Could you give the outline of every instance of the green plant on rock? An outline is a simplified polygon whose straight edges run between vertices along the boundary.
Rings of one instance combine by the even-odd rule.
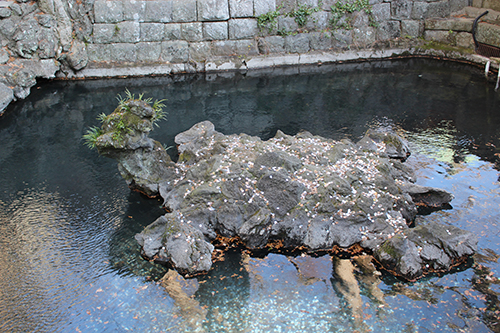
[[[143,99],[144,94],[140,94],[137,99],[127,88],[125,91],[125,97],[122,97],[119,93],[117,97],[118,103],[117,107],[111,114],[107,115],[104,113],[99,114],[97,118],[101,124],[100,128],[95,126],[90,128],[83,137],[86,145],[91,149],[96,148],[98,137],[106,133],[110,135],[112,140],[122,144],[126,134],[133,134],[135,130],[140,129],[143,124],[143,120],[137,115],[131,112],[130,102],[135,101],[142,101],[150,105],[153,110],[153,114],[150,119],[152,125],[158,126],[158,122],[166,118],[167,114],[163,109],[166,106],[162,103],[166,100],[157,100],[153,102],[152,98]]]
[[[363,11],[368,14],[369,20],[369,25],[373,27],[377,27],[378,25],[374,18],[372,10],[372,6],[369,4],[369,0],[345,0],[345,2],[341,0],[334,4],[336,5],[331,6],[331,11],[332,17],[330,23],[333,29],[341,29],[352,30],[353,28],[352,21],[354,17],[352,13]]]
[[[320,10],[320,6],[316,7],[312,7],[307,5],[300,5],[298,8],[286,14],[286,16],[291,17],[293,17],[295,21],[299,26],[300,28],[304,27],[307,23],[310,15]]]
[[[259,15],[257,18],[257,24],[259,28],[261,31],[267,28],[269,32],[277,28],[277,19],[280,14],[279,12],[283,6],[279,6],[275,11],[271,11],[264,14]]]
[[[101,134],[102,136],[103,132],[101,128],[94,126],[90,128],[89,128],[86,133],[83,137],[84,142],[86,146],[92,149],[96,148],[97,139]]]

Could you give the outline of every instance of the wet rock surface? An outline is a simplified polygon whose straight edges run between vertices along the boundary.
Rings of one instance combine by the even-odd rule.
[[[477,240],[473,234],[448,225],[433,223],[410,228],[420,206],[431,206],[434,210],[447,206],[453,197],[447,191],[416,185],[412,170],[403,163],[409,155],[408,147],[403,139],[388,129],[369,130],[358,143],[347,140],[335,141],[303,132],[291,137],[279,131],[275,137],[266,141],[245,134],[225,135],[216,131],[212,123],[205,121],[176,136],[175,141],[178,146],[179,158],[177,163],[172,162],[162,145],[146,136],[153,129],[154,109],[145,101],[129,100],[114,112],[121,116],[109,115],[95,144],[100,153],[118,160],[120,172],[131,188],[152,196],[161,196],[169,213],[161,217],[136,236],[145,257],[169,264],[182,272],[195,273],[211,269],[214,240],[224,239],[223,243],[238,242],[252,251],[272,248],[276,251],[297,250],[311,252],[358,248],[372,254],[386,270],[411,281],[433,271],[446,271],[465,260],[475,252]],[[125,130],[120,130],[119,119],[125,119]]]

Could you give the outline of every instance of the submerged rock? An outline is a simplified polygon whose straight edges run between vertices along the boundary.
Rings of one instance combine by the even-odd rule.
[[[154,108],[142,101],[129,100],[108,117],[95,141],[100,153],[118,159],[120,171],[131,187],[151,196],[160,195],[170,213],[161,217],[136,236],[147,258],[170,264],[182,271],[192,273],[209,270],[212,263],[213,242],[216,238],[237,241],[252,250],[267,249],[288,250],[299,249],[312,252],[359,246],[373,254],[380,264],[396,275],[412,280],[432,271],[445,271],[468,258],[475,250],[477,239],[470,233],[451,226],[434,223],[409,229],[417,213],[417,206],[430,206],[437,209],[449,204],[453,196],[447,191],[416,185],[412,170],[403,163],[409,155],[409,149],[404,140],[395,133],[386,129],[370,130],[357,144],[348,140],[336,141],[302,132],[292,137],[279,131],[275,137],[266,141],[245,134],[225,135],[216,131],[212,123],[205,121],[176,136],[175,141],[178,146],[179,158],[177,163],[172,162],[161,145],[148,137],[155,114]]]

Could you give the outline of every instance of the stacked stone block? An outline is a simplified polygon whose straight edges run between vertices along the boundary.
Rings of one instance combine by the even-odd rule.
[[[261,53],[301,53],[313,50],[326,50],[351,46],[366,47],[377,41],[397,38],[402,36],[411,37],[422,36],[424,28],[423,20],[430,16],[447,16],[452,8],[459,7],[468,0],[370,0],[372,11],[372,19],[363,10],[355,15],[352,23],[353,29],[332,29],[330,25],[332,7],[336,2],[344,0],[143,0],[96,0],[94,4],[94,14],[93,37],[88,45],[89,59],[96,62],[106,61],[129,62],[173,62],[202,61],[215,56],[249,56]],[[301,7],[314,9],[304,26],[299,26],[294,16],[289,14]],[[258,16],[276,11],[280,14],[268,28],[258,28]]]

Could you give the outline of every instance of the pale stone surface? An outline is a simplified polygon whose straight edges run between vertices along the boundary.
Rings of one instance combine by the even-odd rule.
[[[424,33],[424,38],[427,40],[437,41],[440,42],[454,44],[454,35],[448,31],[432,30],[426,30]]]
[[[402,20],[401,23],[401,34],[404,38],[406,36],[415,37],[422,36],[423,32],[423,25],[421,21],[413,20]]]
[[[453,13],[458,11],[469,5],[469,0],[449,0],[450,8],[450,12]],[[493,10],[493,7],[489,7],[487,8],[492,8]]]
[[[137,58],[137,53],[135,44],[121,43],[116,43],[114,44],[109,44],[110,48],[109,47],[110,55],[110,61],[136,62]]]
[[[144,62],[154,62],[159,61],[161,53],[161,43],[159,42],[143,42],[141,43],[137,43],[136,47],[137,49],[137,61]]]
[[[202,23],[200,22],[195,22],[191,23],[182,23],[181,26],[181,38],[185,40],[190,42],[194,42],[201,41],[203,38],[203,32]]]
[[[391,4],[387,3],[382,3],[380,4],[376,4],[372,6],[372,11],[375,21],[379,22],[382,21],[390,19],[391,15]]]
[[[448,2],[433,2],[429,3],[423,2],[414,2],[413,5],[411,17],[413,19],[423,19],[431,17],[444,17],[450,15],[450,6]]]
[[[252,39],[247,39],[249,40],[239,40],[231,41],[234,50],[237,55],[251,56],[258,55],[259,53],[257,44],[256,40]]]
[[[252,0],[229,0],[229,5],[230,17],[233,18],[239,18],[252,17],[254,12],[253,7],[254,9],[254,1]]]
[[[162,23],[141,23],[140,26],[140,40],[146,42],[162,41],[164,39],[165,33],[165,25]]]
[[[1,116],[5,109],[10,103],[14,98],[13,90],[2,83],[0,83],[0,114]]]
[[[278,53],[282,53],[284,52],[284,48],[285,42],[283,37],[279,36],[267,36],[269,37],[264,37],[259,39],[258,42],[259,52],[262,54]]]
[[[216,56],[239,55],[258,55],[258,49],[257,44],[255,40],[229,40],[225,41],[216,41],[212,42],[212,54]]]
[[[88,56],[85,43],[75,39],[69,51],[66,56],[66,61],[70,67],[76,71],[83,69],[87,65],[88,61]]]
[[[460,32],[455,36],[456,44],[456,45],[460,47],[469,48],[473,49],[474,48],[474,44],[473,40],[472,35],[471,33],[464,32]]]
[[[229,8],[227,0],[198,0],[197,5],[198,17],[198,21],[218,21],[225,20],[229,19]]]
[[[322,11],[318,11],[320,12],[315,12],[311,14],[304,28],[309,31],[316,30],[323,30],[328,28],[330,23],[330,17],[328,12]]]
[[[228,23],[226,22],[204,22],[203,25],[203,39],[208,40],[221,40],[228,39]]]
[[[141,32],[140,23],[133,21],[126,21],[124,22],[116,23],[113,39],[114,42],[123,43],[132,43],[140,41]]]
[[[258,29],[257,28],[257,21],[254,19],[230,19],[229,22],[229,39],[245,39],[254,37],[257,33]]]
[[[113,24],[94,24],[93,37],[93,43],[100,44],[110,43],[112,40],[115,33],[115,25]]]
[[[391,21],[385,21],[380,23],[377,29],[377,40],[387,40],[399,37],[401,36],[401,26],[400,21],[397,21],[393,20]]]
[[[473,20],[474,19],[460,18],[442,19],[437,18],[433,18],[425,20],[425,30],[451,30],[455,31],[472,32]]]
[[[263,58],[253,58],[247,61],[246,64],[248,69],[271,68],[270,67],[275,67],[275,57],[267,57]]]
[[[310,44],[311,51],[312,50],[327,50],[333,47],[333,37],[330,32],[314,32],[309,34]]]
[[[348,47],[352,42],[352,30],[338,30],[333,32],[332,41],[332,46],[335,48],[341,48]]]
[[[147,1],[125,0],[122,1],[123,5],[123,19],[129,21],[143,21],[145,15],[146,5]]]
[[[390,3],[391,9],[391,14],[393,18],[398,19],[408,19],[410,18],[412,13],[413,5],[412,3],[404,0],[395,0]]]
[[[294,53],[304,53],[309,51],[310,50],[309,39],[309,34],[299,34],[295,35],[285,36],[285,42],[284,49],[285,47],[285,52]]]
[[[164,35],[166,40],[177,40],[181,38],[181,24],[177,23],[172,23],[170,24],[165,24],[164,29]]]
[[[166,41],[161,43],[162,48],[161,53],[161,57],[163,61],[167,61],[173,63],[187,62],[189,58],[189,43],[185,41]]]
[[[89,61],[93,62],[110,61],[111,58],[109,44],[89,44],[87,47],[87,52],[89,57]]]
[[[123,3],[120,1],[98,0],[94,3],[94,17],[96,23],[115,23],[123,21]]]
[[[478,41],[487,44],[494,46],[500,47],[500,26],[487,23],[481,23],[478,27],[477,32],[477,36]]]
[[[160,1],[148,0],[145,7],[144,20],[146,22],[156,22],[167,23],[172,21],[172,13],[173,9],[171,0],[162,0]]]
[[[1,48],[0,51],[0,64],[6,64],[10,57],[10,55],[6,48]]]
[[[260,15],[268,13],[268,12],[276,10],[276,1],[274,0],[254,0],[254,14],[256,17]]]
[[[172,0],[172,22],[193,22],[197,20],[197,4],[196,0]]]
[[[203,61],[210,58],[212,54],[211,51],[212,47],[210,42],[196,42],[194,43],[190,43],[189,46],[189,58],[195,61]]]

